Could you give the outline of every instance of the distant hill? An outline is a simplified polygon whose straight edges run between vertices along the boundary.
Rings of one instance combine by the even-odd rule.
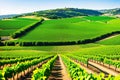
[[[40,16],[52,19],[65,18],[71,17],[84,16],[98,16],[104,14],[108,16],[111,15],[116,15],[120,17],[120,8],[110,9],[97,10],[85,9],[71,8],[62,8],[60,9],[55,9],[45,10],[37,11],[29,13],[26,13],[18,15],[14,14],[10,15],[0,15],[0,19],[6,18],[10,18],[15,17],[13,18],[24,16],[31,16],[32,15],[39,16],[42,17]]]
[[[63,8],[61,9],[53,9],[49,10],[37,11],[32,13],[24,14],[27,15],[34,15],[46,17],[51,19],[64,18],[71,17],[82,16],[86,16],[90,15],[97,16],[103,14],[100,12],[95,10],[85,9],[71,8]]]
[[[109,9],[99,10],[101,13],[114,15],[120,15],[120,8],[116,8],[114,9]]]
[[[10,15],[0,15],[0,19],[9,18],[11,18],[17,16],[16,14],[12,14]]]

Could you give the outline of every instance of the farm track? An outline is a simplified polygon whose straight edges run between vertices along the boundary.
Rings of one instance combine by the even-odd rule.
[[[42,62],[38,65],[34,66],[34,68],[29,71],[26,75],[19,78],[18,80],[31,80],[33,72],[36,68],[39,68],[49,60],[46,60]]]
[[[71,79],[66,70],[66,68],[62,61],[60,56],[59,55],[55,62],[53,68],[51,72],[51,74],[48,79],[49,80],[71,80]]]
[[[97,68],[98,68],[102,71],[104,72],[112,75],[115,76],[119,75],[120,73],[119,73],[114,70],[108,68],[104,66],[99,64],[100,63],[94,63],[96,62],[89,61],[89,64],[96,67]]]

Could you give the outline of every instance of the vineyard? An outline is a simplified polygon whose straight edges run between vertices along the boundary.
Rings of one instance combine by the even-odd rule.
[[[22,51],[21,54],[22,55],[13,53],[8,54],[7,51],[3,51],[2,54],[2,56],[0,56],[0,77],[1,80],[44,80],[49,79],[47,80],[59,79],[63,79],[65,78],[71,80],[91,80],[89,79],[96,80],[104,80],[102,79],[109,80],[119,80],[120,78],[119,74],[120,70],[120,62],[117,60],[120,60],[120,58],[119,53],[114,54],[114,56],[113,57],[113,53],[109,54],[111,56],[107,56],[107,54],[101,55],[102,54],[88,53],[80,54],[76,53],[73,55],[72,53],[62,54],[56,54],[43,52],[39,52],[31,51],[32,52],[30,53],[25,53],[30,51],[25,51],[27,52]],[[23,56],[23,54],[30,55],[28,56]],[[65,70],[60,70],[63,69]],[[32,54],[33,56],[31,56]],[[34,52],[34,55],[33,54]]]
[[[86,16],[69,18],[55,19],[48,19],[46,20],[43,18],[35,16],[35,18],[33,17],[28,16],[26,17],[22,17],[10,19],[6,19],[0,20],[0,36],[8,36],[12,37],[8,40],[1,40],[0,43],[0,80],[120,80],[120,25],[120,19],[115,17],[101,16]]]

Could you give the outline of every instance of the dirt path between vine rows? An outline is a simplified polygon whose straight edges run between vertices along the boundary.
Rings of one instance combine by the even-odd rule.
[[[117,72],[103,66],[99,64],[95,63],[91,61],[89,61],[89,65],[90,64],[102,70],[102,71],[106,71],[105,72],[110,74],[114,76],[116,76],[120,74],[120,73]]]
[[[66,70],[66,68],[62,61],[60,56],[59,55],[55,62],[50,76],[49,76],[48,80],[71,80],[70,76]]]

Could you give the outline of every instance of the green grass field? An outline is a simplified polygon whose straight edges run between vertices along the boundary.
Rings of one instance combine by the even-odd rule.
[[[39,20],[34,19],[20,18],[15,18],[15,19],[1,20],[0,21],[0,36],[10,36],[12,33],[21,28],[29,25],[38,21]]]
[[[83,17],[86,19],[92,21],[99,21],[106,22],[116,18],[112,17],[102,16],[97,17],[95,16],[90,16],[88,17]]]
[[[58,53],[67,52],[71,52],[78,51],[83,48],[88,48],[102,46],[98,44],[87,44],[85,45],[75,45],[61,46],[31,46],[27,47],[15,46],[6,46],[0,47],[0,51],[7,51],[20,50],[33,50],[42,51],[53,52]]]
[[[120,23],[117,22],[120,22],[120,19],[116,19],[112,17],[94,17],[93,15],[93,21],[89,21],[88,22],[87,17],[77,18],[71,18],[55,20],[49,20],[45,21],[35,29],[30,32],[26,35],[18,39],[17,41],[36,41],[49,42],[68,41],[74,41],[88,39],[94,38],[100,36],[104,34],[109,33],[113,31],[118,31],[120,27]],[[101,20],[107,21],[109,22],[105,23]],[[92,19],[92,17],[88,17],[88,19]],[[98,21],[95,20],[99,19],[98,20]],[[33,36],[33,38],[30,37]]]
[[[120,45],[120,35],[118,35],[109,39],[104,40],[97,42],[98,44],[109,45]]]

